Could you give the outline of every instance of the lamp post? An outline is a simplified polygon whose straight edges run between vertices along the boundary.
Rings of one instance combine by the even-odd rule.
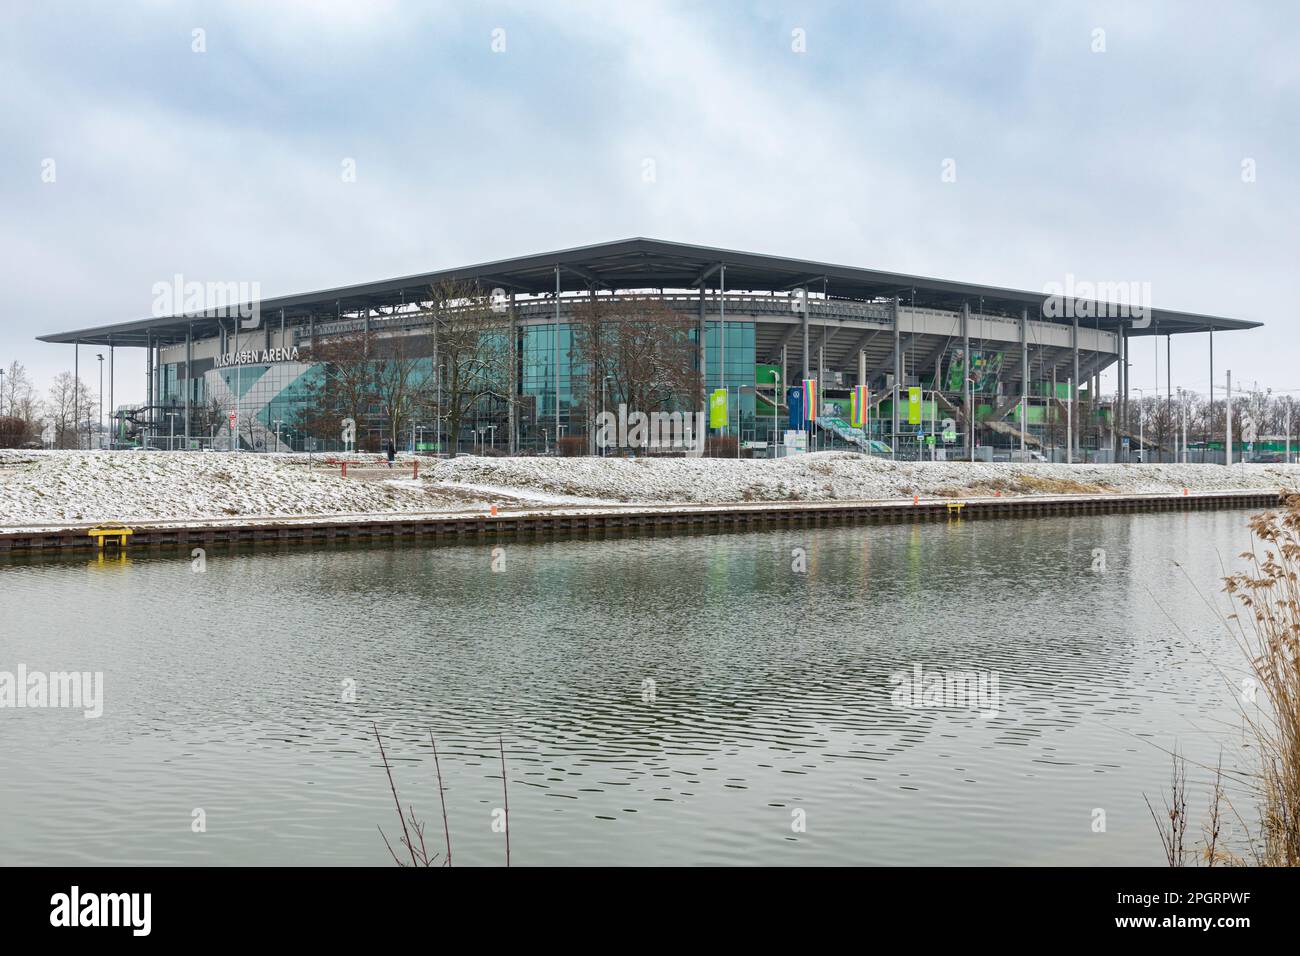
[[[973,391],[974,377],[968,375],[965,381],[967,392],[967,400],[966,407],[970,409],[970,420],[968,421],[969,443],[969,461],[973,463],[975,460],[975,427],[974,423],[975,411],[973,396]]]
[[[607,384],[612,377],[610,374],[606,374],[602,380],[601,387],[601,412],[603,421],[606,408],[606,390]],[[608,443],[602,443],[600,450],[600,457],[606,457],[605,445]]]
[[[1185,424],[1186,419],[1183,401],[1183,387],[1177,387],[1177,396],[1178,419],[1175,425],[1175,433],[1176,451],[1175,460],[1177,461],[1181,458],[1182,463],[1187,463],[1187,454]]]
[[[103,433],[103,354],[99,353],[97,356],[99,372],[99,396],[98,423],[100,435],[100,443],[102,447]]]
[[[1139,426],[1139,451],[1141,458],[1141,463],[1145,463],[1144,426],[1144,409],[1140,400],[1137,407],[1137,414]],[[1144,389],[1140,387],[1132,387],[1131,390],[1140,393],[1144,400]]]
[[[1225,423],[1226,438],[1225,443],[1225,466],[1231,466],[1233,449],[1232,414],[1232,380],[1231,371],[1228,370],[1227,375],[1226,390]]]
[[[1073,377],[1067,379],[1067,400],[1066,404],[1067,430],[1067,465],[1073,465],[1073,418],[1072,414],[1073,404]]]
[[[276,445],[275,450],[278,451],[280,443],[280,430],[282,422],[281,420],[274,420],[275,430]]]
[[[1285,413],[1285,454],[1284,461],[1289,464],[1291,460],[1291,397],[1288,395]]]
[[[778,415],[780,372],[774,368],[772,370],[774,382],[773,383],[774,391],[772,404],[773,408],[772,456],[774,459],[777,455]]]
[[[179,413],[172,411],[166,413],[170,420],[169,424],[170,428],[169,437],[169,451],[174,451],[175,425],[175,420]]]

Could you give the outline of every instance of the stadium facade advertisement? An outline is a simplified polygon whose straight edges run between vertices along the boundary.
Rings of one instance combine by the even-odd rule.
[[[238,352],[221,354],[214,361],[217,369],[236,366],[267,365],[299,361],[300,350],[296,345],[288,348],[281,347],[258,350],[246,350]]]

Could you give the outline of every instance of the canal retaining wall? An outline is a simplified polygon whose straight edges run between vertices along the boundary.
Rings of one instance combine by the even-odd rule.
[[[1282,493],[1248,490],[1173,494],[1078,495],[964,498],[960,499],[928,498],[849,502],[795,502],[701,505],[635,505],[594,508],[555,508],[491,513],[487,511],[449,513],[312,516],[285,518],[239,518],[197,521],[158,521],[130,524],[129,551],[232,545],[329,544],[357,541],[439,539],[444,540],[617,533],[720,532],[774,527],[992,519],[1049,516],[1260,508],[1273,508],[1283,503]],[[93,525],[77,526],[0,530],[0,555],[76,553],[98,549]]]

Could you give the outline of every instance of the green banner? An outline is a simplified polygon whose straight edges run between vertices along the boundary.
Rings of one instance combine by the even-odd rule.
[[[922,391],[920,387],[908,387],[908,423],[914,425],[921,424]]]
[[[728,394],[726,388],[720,388],[712,391],[710,398],[710,427],[719,429],[727,427],[728,421]]]

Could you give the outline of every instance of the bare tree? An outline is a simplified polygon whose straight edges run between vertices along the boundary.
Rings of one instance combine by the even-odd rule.
[[[372,393],[385,417],[387,436],[395,449],[416,418],[434,403],[434,387],[436,379],[432,363],[432,337],[421,334],[399,333],[382,337],[374,343],[376,356],[372,371]]]
[[[360,431],[375,397],[374,345],[376,336],[373,332],[321,337],[305,350],[302,361],[317,364],[320,371],[307,385],[308,401],[299,416],[299,426],[307,434],[321,439],[336,440],[339,436],[343,419],[351,419]]]
[[[511,409],[513,403],[512,372],[517,357],[509,310],[497,305],[475,285],[456,280],[448,280],[431,287],[431,299],[427,306],[432,328],[432,347],[437,379],[432,388],[422,390],[426,412],[430,412],[449,436],[453,457],[457,452],[461,430],[474,412],[498,402]]]
[[[97,407],[90,390],[85,383],[76,379],[70,371],[57,374],[50,386],[44,408],[46,420],[54,427],[53,443],[56,448],[81,448],[82,438],[90,429],[90,423],[97,419]]]
[[[697,326],[694,318],[672,309],[656,298],[616,298],[596,296],[575,306],[573,313],[573,343],[570,355],[575,394],[583,394],[590,441],[594,442],[596,413],[600,410],[603,389],[608,404],[625,403],[629,409],[641,412],[693,409],[701,388],[701,377],[695,361],[697,350],[690,333]]]
[[[19,361],[13,361],[5,372],[2,382],[4,387],[0,392],[0,414],[23,421],[29,430],[36,430],[40,423],[41,411],[38,393],[25,367]]]

